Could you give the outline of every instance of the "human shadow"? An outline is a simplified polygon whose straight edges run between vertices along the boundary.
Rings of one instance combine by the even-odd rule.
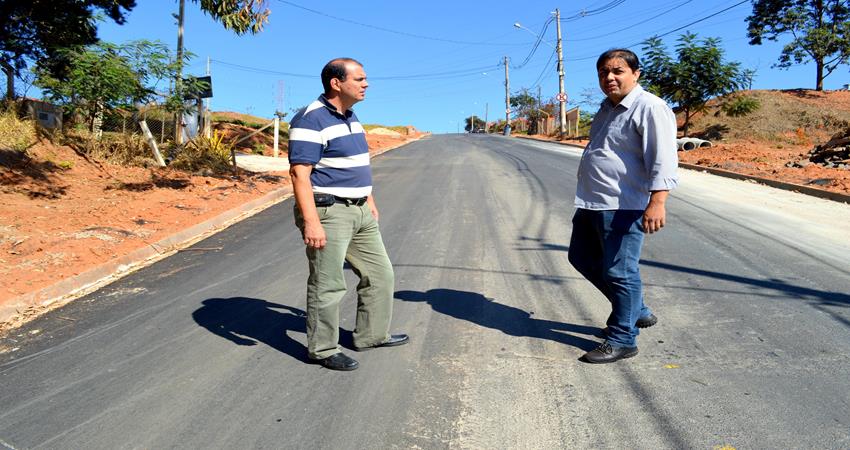
[[[597,337],[602,331],[597,327],[572,324],[533,318],[531,313],[521,309],[499,303],[478,293],[448,289],[433,289],[426,292],[410,291],[396,291],[395,298],[410,302],[423,302],[429,304],[434,311],[459,319],[468,321],[484,327],[495,329],[512,336],[547,339],[588,351],[598,346],[598,342],[571,334],[574,333]]]
[[[300,309],[259,299],[242,297],[212,298],[203,301],[201,307],[192,313],[193,320],[209,331],[238,345],[251,346],[261,342],[300,361],[309,362],[306,347],[288,335],[289,331],[306,333],[306,313]]]

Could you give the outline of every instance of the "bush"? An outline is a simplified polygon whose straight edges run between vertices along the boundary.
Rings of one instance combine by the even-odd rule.
[[[20,152],[24,152],[29,147],[36,142],[37,135],[35,122],[32,120],[23,120],[19,119],[13,109],[11,109],[0,112],[0,149],[12,150]]]
[[[224,136],[215,131],[211,138],[202,137],[200,136],[186,144],[178,153],[171,165],[176,168],[192,172],[198,172],[206,169],[216,173],[223,173],[231,169],[231,155],[232,147],[228,144],[224,142]]]
[[[737,96],[722,104],[721,108],[726,115],[732,117],[742,117],[754,112],[760,108],[760,102],[756,98],[748,96]]]
[[[105,161],[115,164],[145,167],[153,165],[153,155],[145,139],[140,135],[104,132],[100,140],[90,132],[83,130],[75,130],[64,137],[65,142],[79,152],[94,159]]]

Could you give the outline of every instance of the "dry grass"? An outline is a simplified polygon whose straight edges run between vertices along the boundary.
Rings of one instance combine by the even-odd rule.
[[[20,120],[12,109],[0,112],[0,149],[5,150],[12,150],[18,152],[23,152],[37,141],[37,130],[34,120]]]
[[[721,101],[715,100],[709,102],[708,110],[692,120],[690,134],[718,141],[752,141],[782,145],[809,145],[827,140],[832,135],[845,129],[850,123],[850,95],[838,92],[823,93],[814,91],[798,90],[789,91],[747,91],[736,94],[749,96],[760,102],[760,107],[752,113],[739,117],[731,117],[722,112]]]

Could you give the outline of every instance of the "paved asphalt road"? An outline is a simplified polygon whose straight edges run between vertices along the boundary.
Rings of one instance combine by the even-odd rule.
[[[0,448],[116,449],[121,448],[528,448],[850,448],[850,208],[846,205],[683,170],[681,188],[670,198],[668,228],[648,238],[641,263],[649,302],[661,321],[640,335],[638,357],[602,367],[577,362],[577,358],[594,347],[609,310],[606,301],[568,265],[567,256],[578,153],[564,146],[486,135],[441,135],[422,140],[381,156],[373,162],[384,236],[397,276],[394,331],[412,334],[408,346],[351,354],[361,361],[360,370],[342,374],[305,362],[304,290],[307,263],[292,217],[291,198],[194,246],[30,323],[0,343],[18,350],[0,356]],[[344,300],[341,344],[350,348],[355,299],[351,292]]]

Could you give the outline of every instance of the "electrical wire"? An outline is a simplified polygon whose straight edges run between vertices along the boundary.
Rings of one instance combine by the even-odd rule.
[[[380,31],[404,36],[414,38],[456,44],[490,46],[522,46],[528,44],[520,43],[505,43],[483,42],[462,41],[422,35],[395,30],[339,17],[313,9],[285,0],[278,0],[278,2],[325,17],[339,21],[355,25]]]
[[[565,42],[573,42],[588,41],[597,39],[605,37],[609,37],[613,34],[619,33],[633,28],[637,26],[645,23],[655,19],[659,17],[669,13],[687,4],[692,2],[694,0],[685,0],[677,5],[663,12],[649,18],[626,27],[615,31],[604,33],[606,34],[586,38],[570,39],[564,39]]]
[[[392,81],[401,81],[424,80],[456,78],[479,75],[483,72],[496,69],[503,66],[503,62],[497,64],[442,72],[419,74],[369,77],[371,80]],[[304,74],[281,71],[254,67],[231,63],[215,59],[211,59],[211,61],[221,65],[242,71],[281,76],[279,75],[301,78],[308,78],[315,79],[317,74]]]
[[[520,64],[510,66],[514,69],[520,69],[526,65],[532,58],[539,47],[547,30],[549,25],[554,21],[554,17],[550,17],[544,24],[541,32],[536,34],[537,35],[537,39],[533,45],[532,48],[526,58]]]
[[[745,3],[749,3],[751,0],[743,0],[731,6],[691,22],[662,34],[657,34],[649,37],[652,38],[658,38],[666,36],[704,21],[737,7]],[[589,56],[576,58],[569,58],[565,61],[575,62],[576,61],[582,61],[597,58],[598,54]],[[633,47],[641,44],[647,40],[645,39],[625,46],[625,48]]]

